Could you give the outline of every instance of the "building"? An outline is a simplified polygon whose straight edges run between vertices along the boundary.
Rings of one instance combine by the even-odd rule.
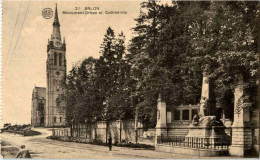
[[[33,89],[32,98],[31,115],[31,124],[35,127],[39,127],[44,126],[45,109],[46,103],[46,88],[40,87],[36,87]]]
[[[47,88],[36,87],[33,89],[31,113],[31,124],[33,127],[44,126],[46,127],[61,126],[65,125],[65,114],[57,105],[57,97],[63,93],[63,89],[61,84],[63,79],[66,77],[66,47],[65,38],[61,41],[60,25],[59,21],[58,16],[57,6],[56,6],[53,25],[53,31],[51,37],[52,38],[48,40],[47,49],[46,74],[47,74]]]

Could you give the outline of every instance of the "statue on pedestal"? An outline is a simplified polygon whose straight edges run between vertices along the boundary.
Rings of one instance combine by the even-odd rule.
[[[197,126],[199,123],[200,116],[197,114],[195,114],[193,118],[192,123],[194,126]]]
[[[193,118],[192,122],[189,127],[189,131],[187,136],[185,137],[188,138],[217,138],[223,138],[227,137],[225,130],[224,124],[221,121],[219,117],[216,113],[216,111],[215,90],[214,85],[211,80],[209,80],[207,76],[204,75],[202,85],[201,97],[200,104],[200,110],[199,114],[195,114]]]

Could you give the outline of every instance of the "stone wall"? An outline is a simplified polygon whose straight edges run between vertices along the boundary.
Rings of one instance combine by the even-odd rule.
[[[253,141],[252,139],[253,143],[253,152],[255,152],[258,156],[259,154],[259,108],[257,107],[255,107],[253,108],[251,114],[252,112],[251,120],[253,131]]]
[[[129,142],[134,143],[136,142],[136,138],[137,136],[137,140],[146,142],[146,139],[142,137],[145,130],[146,130],[140,122],[137,124],[137,128],[135,126],[135,121],[133,120],[129,120],[121,121],[123,120],[118,120],[116,121],[108,121],[110,122],[103,121],[99,121],[93,124],[74,124],[69,128],[64,128],[56,129],[53,131],[53,135],[60,136],[66,136],[79,137],[87,139],[91,141],[95,139],[98,140],[103,141],[101,142],[106,143],[109,136],[110,134],[112,138],[112,143],[126,142],[129,143]],[[137,133],[135,130],[135,127],[137,129]]]

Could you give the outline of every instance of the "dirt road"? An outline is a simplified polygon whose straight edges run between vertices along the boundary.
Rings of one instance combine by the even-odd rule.
[[[188,159],[195,158],[200,158],[186,155],[177,155],[172,153],[168,153],[158,152],[151,150],[141,150],[129,148],[117,147],[113,147],[113,151],[108,151],[108,147],[104,146],[100,146],[87,144],[67,142],[58,141],[54,140],[46,139],[47,135],[51,135],[51,130],[44,128],[38,128],[33,130],[41,132],[42,134],[37,136],[25,137],[21,135],[16,134],[16,135],[8,133],[2,133],[1,136],[2,140],[10,146],[19,148],[23,143],[30,151],[32,158],[40,158],[49,159],[58,158],[67,159],[71,158],[76,159],[163,159],[177,159],[184,158]],[[13,157],[9,157],[15,154],[10,154],[9,156],[4,158],[15,158]]]

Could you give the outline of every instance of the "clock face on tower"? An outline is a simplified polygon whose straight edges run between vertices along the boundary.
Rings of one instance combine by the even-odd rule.
[[[55,42],[56,46],[60,46],[60,42],[56,41],[58,42]]]

